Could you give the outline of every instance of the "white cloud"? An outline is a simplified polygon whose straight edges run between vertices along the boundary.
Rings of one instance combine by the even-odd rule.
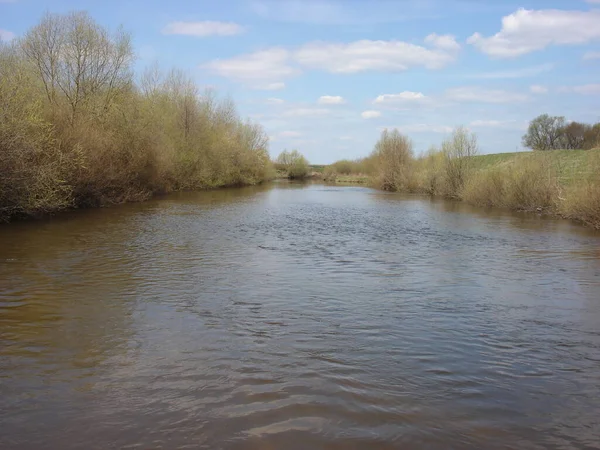
[[[228,59],[218,59],[210,62],[203,66],[209,70],[221,76],[245,83],[256,89],[267,90],[274,90],[283,89],[286,85],[280,80],[290,77],[299,73],[299,70],[290,66],[288,62],[290,54],[286,49],[280,48],[272,48],[265,50],[238,56]]]
[[[339,96],[332,96],[326,95],[320,97],[317,102],[319,104],[343,104],[345,103],[345,99],[343,97]]]
[[[377,118],[381,116],[382,115],[380,111],[370,110],[368,110],[361,113],[362,118],[367,119]]]
[[[192,22],[185,22],[179,21],[169,23],[163,28],[162,33],[168,35],[185,35],[198,37],[219,36],[231,36],[240,34],[245,31],[241,25],[231,22],[208,21]]]
[[[478,33],[474,34],[466,41],[488,55],[502,58],[515,57],[539,50],[551,45],[566,45],[583,44],[600,38],[600,11],[571,11],[548,9],[550,10],[529,10],[521,8],[514,13],[502,18],[502,30],[491,37],[485,37]]]
[[[469,123],[469,128],[491,128],[514,129],[526,129],[528,124],[524,122],[518,122],[515,120],[476,120]]]
[[[502,90],[492,89],[486,89],[479,87],[474,87],[463,87],[448,89],[446,92],[446,97],[450,100],[461,102],[503,103],[514,103],[527,101],[529,97],[524,94]]]
[[[432,45],[437,48],[444,50],[451,51],[455,51],[460,50],[460,46],[457,42],[454,36],[450,35],[439,35],[435,33],[432,33],[425,38],[425,42]]]
[[[600,84],[586,84],[588,85],[570,86],[566,86],[559,88],[559,92],[572,93],[591,95],[600,94]]]
[[[283,131],[279,133],[278,136],[282,138],[296,138],[302,136],[302,133],[295,131]]]
[[[293,108],[295,109],[290,109],[284,112],[282,116],[291,117],[308,117],[321,116],[329,114],[330,110],[322,108]]]
[[[16,34],[7,30],[1,29],[0,30],[0,41],[5,42],[7,42],[15,38]]]
[[[403,71],[413,67],[424,67],[430,69],[439,69],[456,60],[456,53],[439,49],[428,49],[424,47],[400,41],[377,41],[363,40],[344,44],[320,42],[308,43],[295,50],[290,50],[280,47],[275,47],[226,59],[218,59],[208,62],[203,67],[221,76],[236,80],[257,89],[273,90],[282,88],[283,79],[299,74],[301,70],[297,65],[333,73],[349,74],[369,71],[390,72]]]
[[[315,42],[304,45],[294,53],[294,59],[300,64],[309,68],[320,69],[333,73],[356,73],[368,71],[393,72],[404,71],[412,67],[424,67],[430,69],[439,69],[453,62],[456,58],[456,53],[438,49],[430,49],[417,45],[400,41],[380,41],[362,40],[349,43],[337,43]]]
[[[373,102],[375,104],[397,103],[414,102],[421,102],[429,98],[420,92],[404,91],[397,94],[383,94],[378,96]]]
[[[535,94],[544,94],[548,93],[548,88],[544,86],[538,85],[533,85],[531,86],[530,87],[530,91]]]
[[[403,133],[450,133],[453,131],[453,127],[442,125],[435,125],[420,123],[416,124],[412,124],[402,125],[394,127],[384,127],[389,129],[394,128]]]
[[[583,57],[584,60],[591,60],[600,59],[600,52],[589,51],[584,54]]]
[[[546,64],[518,69],[483,73],[469,75],[468,78],[487,79],[514,79],[519,78],[532,77],[551,70],[554,68],[554,64],[548,63]]]
[[[279,98],[268,98],[266,101],[267,104],[274,105],[280,105],[284,103],[284,100]]]

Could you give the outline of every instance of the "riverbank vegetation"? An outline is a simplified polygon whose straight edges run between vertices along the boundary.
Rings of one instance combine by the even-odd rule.
[[[384,130],[369,157],[353,161],[340,161],[326,168],[325,172],[334,180],[337,173],[345,173],[350,176],[367,175],[371,185],[379,189],[442,196],[485,207],[496,207],[550,214],[573,219],[600,230],[600,149],[539,151],[488,155],[479,155],[477,137],[462,127],[456,129],[438,148],[434,147],[422,155],[415,157],[411,140],[396,130]],[[586,129],[594,130],[595,125]]]
[[[86,12],[77,12],[64,15],[48,14],[21,38],[7,44],[0,43],[0,202],[0,222],[20,216],[35,216],[75,207],[100,206],[145,199],[154,194],[172,191],[258,183],[270,177],[273,169],[268,154],[268,137],[259,125],[240,119],[231,100],[218,100],[212,92],[201,92],[193,80],[180,71],[174,70],[164,73],[154,66],[136,78],[133,72],[134,55],[130,36],[121,29],[111,32],[98,25]]]
[[[308,177],[311,173],[311,167],[308,161],[301,153],[296,150],[289,151],[285,150],[276,158],[275,167],[281,177],[292,179],[303,179]]]

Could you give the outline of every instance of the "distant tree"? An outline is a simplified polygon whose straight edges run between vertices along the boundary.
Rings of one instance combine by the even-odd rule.
[[[564,135],[565,149],[584,149],[585,135],[587,130],[591,128],[591,126],[587,124],[576,122],[571,122],[561,130]]]
[[[286,171],[289,178],[294,179],[298,179],[305,178],[308,174],[310,170],[309,162],[307,160],[301,153],[296,150],[289,151],[285,150],[276,158],[276,164],[282,169]]]
[[[584,139],[583,148],[586,149],[600,148],[600,123],[597,123],[592,126],[590,126],[586,130],[584,134]]]
[[[523,145],[534,150],[550,150],[566,148],[565,135],[563,131],[566,125],[565,118],[561,116],[550,116],[546,113],[537,117],[530,122],[527,133],[522,138]]]

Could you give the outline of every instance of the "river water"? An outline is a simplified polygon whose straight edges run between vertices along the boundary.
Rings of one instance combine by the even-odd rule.
[[[600,235],[568,222],[500,211],[487,211],[452,202],[378,192],[367,188],[277,183],[255,188],[179,194],[139,204],[70,213],[48,220],[0,226],[0,449],[204,448],[209,449],[496,449],[543,449],[599,448],[600,444]]]

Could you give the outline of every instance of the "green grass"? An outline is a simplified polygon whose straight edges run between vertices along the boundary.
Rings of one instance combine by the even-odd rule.
[[[335,182],[337,184],[361,184],[365,185],[370,183],[370,177],[366,175],[354,174],[347,175],[337,174]]]
[[[567,185],[575,181],[589,177],[594,166],[591,159],[600,157],[600,149],[593,150],[561,150],[529,152],[504,153],[484,155],[479,155],[474,157],[474,169],[487,169],[495,166],[499,166],[516,163],[523,159],[528,158],[540,159],[549,158],[556,169],[561,183]]]

